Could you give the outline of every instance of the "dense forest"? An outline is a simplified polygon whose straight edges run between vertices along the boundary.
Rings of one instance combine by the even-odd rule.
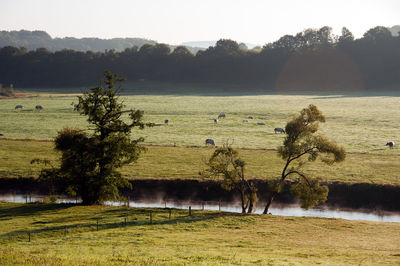
[[[33,51],[20,47],[7,46],[0,49],[0,83],[7,85],[12,84],[17,88],[30,87],[64,87],[92,85],[102,74],[106,68],[132,81],[143,80],[208,84],[230,84],[249,88],[253,87],[282,90],[330,90],[391,89],[400,88],[400,36],[394,36],[388,28],[378,26],[369,30],[359,39],[355,39],[353,35],[347,28],[343,28],[340,36],[333,35],[331,27],[323,27],[319,29],[307,29],[295,35],[285,35],[278,40],[258,48],[249,49],[244,45],[228,39],[221,39],[215,45],[194,54],[184,46],[179,46],[172,49],[169,45],[157,43],[127,48],[120,52],[113,49],[98,52],[88,51],[84,52],[68,49],[52,52],[45,48],[39,48]]]

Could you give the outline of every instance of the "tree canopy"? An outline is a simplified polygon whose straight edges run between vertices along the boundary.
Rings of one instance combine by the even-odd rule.
[[[119,189],[124,187],[131,188],[131,183],[122,176],[118,169],[125,165],[136,161],[143,149],[139,144],[143,141],[142,137],[131,140],[131,129],[137,127],[141,129],[152,124],[142,122],[142,115],[140,111],[132,109],[126,110],[117,95],[118,91],[115,87],[118,82],[123,81],[115,74],[105,70],[104,87],[96,87],[78,97],[79,103],[75,106],[75,110],[86,116],[89,123],[88,132],[76,129],[66,128],[60,131],[55,139],[55,149],[61,152],[60,167],[50,171],[46,169],[42,171],[41,178],[46,179],[55,179],[64,185],[67,192],[81,196],[83,204],[101,204],[105,201],[119,199]]]

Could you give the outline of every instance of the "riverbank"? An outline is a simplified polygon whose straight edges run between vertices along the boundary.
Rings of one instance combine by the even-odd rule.
[[[205,182],[197,180],[131,180],[133,191],[124,190],[120,193],[125,197],[135,201],[160,202],[170,201],[171,202],[185,201],[210,202],[237,202],[238,198],[236,192],[223,190],[220,185],[220,181],[209,181]],[[375,211],[383,211],[400,212],[400,186],[359,183],[352,184],[336,182],[327,184],[329,188],[328,200],[320,207],[335,208],[342,208],[359,209]],[[43,183],[33,178],[0,178],[0,194],[10,194],[29,195],[34,194],[49,195],[48,187]],[[297,199],[289,192],[291,183],[287,183],[282,192],[274,200],[274,204],[293,204],[297,203]],[[262,180],[254,180],[257,187],[259,201],[257,206],[262,206],[265,202],[268,195],[268,181]],[[63,190],[59,187],[55,193],[62,194]]]

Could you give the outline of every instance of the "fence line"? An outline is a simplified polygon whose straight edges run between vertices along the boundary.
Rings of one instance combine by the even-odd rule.
[[[158,218],[157,222],[166,222],[172,218],[173,208],[163,208],[169,212],[162,211],[162,209],[156,212],[152,210],[142,213],[129,215],[125,215],[122,220],[117,218],[113,219],[106,218],[102,219],[98,218],[94,218],[95,222],[84,224],[68,225],[64,225],[57,228],[51,229],[44,228],[23,230],[19,232],[5,234],[0,236],[0,242],[18,241],[35,242],[35,235],[48,235],[52,233],[56,236],[62,236],[66,237],[69,235],[79,234],[85,232],[98,231],[107,229],[127,227],[129,224],[139,226],[155,224],[154,218],[156,214],[160,214],[167,215],[167,219],[162,220]],[[193,214],[192,206],[189,205],[187,215],[181,212],[179,217],[194,217]],[[83,231],[75,231],[73,230],[84,229]],[[137,217],[142,218],[140,221]],[[128,218],[132,216],[132,220]],[[147,220],[146,217],[150,217]]]
[[[123,201],[112,202],[108,202],[105,204],[116,206],[139,207],[143,207],[134,205],[145,205],[150,208],[153,207],[162,208],[162,204],[164,208],[170,207],[177,208],[184,206],[192,206],[192,208],[200,209],[204,210],[206,206],[213,206],[219,210],[221,210],[221,207],[229,205],[230,206],[235,205],[235,202],[228,202],[204,200],[183,200],[165,199],[151,202],[150,200],[146,201],[136,200],[132,200],[129,196]],[[1,200],[13,202],[28,203],[43,202],[47,203],[51,203],[51,198],[53,196],[47,195],[25,194],[15,195],[15,193],[11,193],[9,199],[6,198]],[[58,195],[54,195],[55,200],[56,198],[58,203],[63,203],[78,204],[82,201],[77,197],[66,197]]]

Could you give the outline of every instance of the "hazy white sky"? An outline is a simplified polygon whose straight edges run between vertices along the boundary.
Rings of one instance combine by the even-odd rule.
[[[102,38],[125,37],[141,37],[171,44],[179,44],[186,41],[217,40],[221,38],[229,38],[237,41],[258,44],[263,44],[273,41],[286,34],[294,34],[308,28],[319,28],[323,26],[332,26],[335,33],[339,33],[343,26],[348,27],[356,37],[361,37],[365,31],[375,26],[391,26],[400,24],[400,0],[245,0],[114,0],[110,1],[100,0],[0,0],[0,30],[45,30],[53,37],[98,37]]]

